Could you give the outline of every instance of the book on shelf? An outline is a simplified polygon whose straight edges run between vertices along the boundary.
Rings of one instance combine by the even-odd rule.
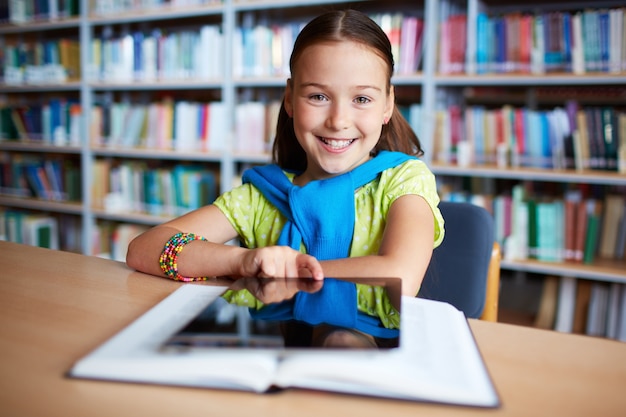
[[[223,76],[223,36],[219,26],[207,25],[195,30],[167,31],[155,28],[145,32],[139,31],[118,34],[108,33],[103,36],[93,38],[91,44],[91,60],[88,65],[88,76],[95,81],[114,82],[124,82],[164,80],[205,80],[218,79]]]
[[[251,14],[245,14],[241,24],[235,28],[233,36],[233,76],[237,78],[289,76],[289,68],[288,64],[294,41],[306,21],[298,21],[268,24],[264,22],[257,22]],[[395,74],[408,75],[416,73],[421,65],[423,44],[424,20],[420,17],[409,14],[397,13],[372,13],[370,16],[383,30],[387,34],[391,44],[395,64]]]
[[[603,208],[604,205],[602,200],[589,199],[587,202],[587,228],[583,253],[583,263],[589,264],[593,263],[596,258],[597,249],[600,236]]]
[[[78,15],[79,11],[79,4],[80,0],[41,0],[37,1],[29,0],[10,0],[4,3],[6,8],[7,16],[10,22],[16,24],[21,24],[33,21],[46,20],[56,20],[62,18],[67,18]],[[1,5],[0,10],[4,9]]]
[[[606,316],[606,323],[605,336],[612,339],[618,339],[619,320],[620,310],[622,307],[620,301],[620,295],[622,284],[616,282],[608,283],[607,309]]]
[[[465,55],[466,45],[467,21],[467,15],[460,13],[454,13],[447,17],[440,23],[439,52],[439,72],[443,74],[458,74],[464,72],[466,59]]]
[[[399,57],[399,63],[397,71],[400,74],[412,74],[417,72],[421,67],[421,62],[423,54],[423,44],[424,20],[415,16],[404,16],[402,21]]]
[[[234,150],[241,152],[263,153],[269,151],[271,145],[267,142],[266,109],[265,103],[252,101],[237,104],[235,112],[235,139]]]
[[[626,37],[626,28],[624,24],[626,8],[622,7],[592,8],[593,6],[577,11],[541,11],[525,10],[524,6],[520,4],[521,11],[497,13],[485,8],[471,17],[476,20],[469,25],[475,32],[469,34],[469,39],[476,44],[468,49],[474,52],[468,58],[468,67],[471,73],[532,73],[536,74],[555,73],[572,73],[576,74],[597,73],[620,73],[626,69],[626,49],[623,45]],[[442,34],[442,42],[447,42]]]
[[[122,102],[99,104],[93,107],[90,128],[92,142],[95,146],[156,149],[163,150],[217,152],[223,150],[227,143],[227,127],[228,119],[225,106],[222,102],[203,103],[181,100],[166,99],[146,104]]]
[[[617,320],[615,334],[616,339],[622,341],[626,342],[626,285],[621,285],[618,291],[619,291],[617,298],[618,298],[617,302],[619,307],[616,320]]]
[[[123,161],[118,164],[114,164],[108,159],[98,159],[93,162],[93,172],[92,201],[95,207],[99,207],[111,213],[142,212],[157,216],[177,216],[211,203],[216,199],[218,186],[215,175],[209,168],[196,164],[181,164],[152,168],[142,161]]]
[[[26,197],[34,197],[46,200],[65,201],[78,201],[80,195],[76,175],[79,169],[73,159],[35,157],[20,155],[12,155],[6,154],[6,158],[0,159],[0,185],[1,193]]]
[[[572,331],[573,333],[586,334],[589,325],[590,303],[592,297],[593,287],[592,281],[580,279],[576,280],[576,295],[573,320]]]
[[[59,250],[59,228],[57,219],[55,217],[41,214],[33,214],[16,210],[4,210],[2,213],[3,217],[1,219],[6,240],[13,242],[52,249]]]
[[[607,195],[604,200],[604,211],[602,215],[602,220],[600,236],[598,246],[598,255],[603,258],[614,259],[618,256],[617,250],[618,244],[618,234],[620,231],[620,224],[624,215],[624,206],[626,203],[626,198],[621,195]]]
[[[575,229],[573,234],[574,236],[573,259],[574,262],[582,262],[584,257],[585,243],[587,235],[588,221],[587,202],[582,200],[575,203],[575,216],[574,225]]]
[[[237,297],[230,297],[224,286],[190,284],[184,285],[95,350],[76,361],[68,372],[70,377],[215,389],[245,390],[261,394],[288,388],[329,391],[347,394],[490,408],[499,407],[500,401],[466,319],[462,313],[446,303],[404,296],[398,303],[400,317],[399,338],[382,344],[343,344],[341,348],[330,338],[323,339],[327,344],[317,343],[318,338],[291,331],[295,324],[271,314],[277,305],[252,301],[251,308],[236,305]],[[273,280],[274,287],[289,290],[282,300],[302,300],[300,294],[308,291],[310,307],[315,309],[316,293],[331,285],[332,278],[313,285],[310,280],[294,284],[289,280]],[[310,317],[310,310],[302,311],[300,318],[311,325],[315,334],[336,322],[335,309],[321,318]],[[242,278],[233,284],[239,289],[267,284],[267,280]],[[341,317],[345,329],[352,329],[352,320]],[[360,312],[355,323],[365,323]],[[369,282],[374,286],[382,285],[380,279]],[[374,327],[380,328],[370,320],[365,320]],[[358,282],[367,283],[362,277]]]
[[[597,189],[580,185],[570,186],[564,190],[562,195],[527,184],[515,184],[509,192],[494,193],[479,186],[466,191],[450,188],[445,182],[440,185],[441,199],[445,201],[465,201],[485,207],[494,217],[494,237],[501,245],[503,259],[512,260],[535,259],[546,262],[567,262],[592,264],[597,258],[616,260],[626,259],[626,198],[621,194],[623,187],[616,187],[595,195]]]
[[[622,214],[618,224],[617,231],[615,251],[615,255],[616,259],[626,260],[626,199],[622,208]]]
[[[564,169],[616,171],[626,168],[626,164],[623,160],[626,155],[626,114],[620,108],[591,106],[581,107],[570,101],[563,107],[557,107],[551,110],[534,110],[526,108],[515,108],[509,105],[494,108],[478,105],[467,106],[463,112],[459,113],[458,106],[452,105],[436,112],[434,133],[436,146],[435,161],[447,163],[458,163],[458,143],[466,142],[471,154],[469,160],[479,164],[494,163],[502,167],[510,166],[533,167],[551,169]]]
[[[534,326],[543,329],[555,329],[555,321],[557,310],[559,287],[559,278],[555,276],[546,276],[544,280],[536,316],[534,322]]]
[[[592,336],[598,336],[602,337],[606,336],[608,312],[609,294],[609,284],[602,282],[594,282],[591,286],[591,292],[589,302],[589,308],[586,326],[586,334]]]

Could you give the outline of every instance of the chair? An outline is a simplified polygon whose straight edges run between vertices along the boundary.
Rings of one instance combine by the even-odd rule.
[[[486,209],[469,203],[451,202],[441,202],[439,206],[445,222],[445,237],[440,246],[434,249],[432,258],[424,278],[418,297],[448,302],[464,313],[469,318],[478,318],[490,321],[497,321],[500,278],[500,247],[494,240],[494,221],[492,216]]]

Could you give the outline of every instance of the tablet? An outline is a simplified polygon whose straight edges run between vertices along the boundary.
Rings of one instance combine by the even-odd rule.
[[[261,278],[242,278],[237,280],[225,291],[162,345],[162,351],[177,351],[217,349],[276,349],[392,349],[400,346],[400,312],[401,280],[397,278],[351,278],[315,280],[304,278],[272,279]]]

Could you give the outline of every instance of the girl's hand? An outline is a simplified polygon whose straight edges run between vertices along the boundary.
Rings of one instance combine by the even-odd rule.
[[[236,281],[236,284],[231,288],[236,289],[246,289],[256,298],[264,304],[276,303],[291,299],[299,292],[315,293],[321,289],[323,285],[323,281],[306,278],[302,279],[291,279],[293,278],[282,279],[252,278],[244,277]]]
[[[270,246],[261,248],[246,250],[241,261],[241,277],[248,277],[271,278],[299,278],[307,277],[319,280],[324,278],[322,266],[316,258],[310,255],[302,253],[286,246]]]

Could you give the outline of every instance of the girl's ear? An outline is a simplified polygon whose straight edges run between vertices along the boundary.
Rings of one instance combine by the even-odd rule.
[[[387,124],[391,118],[394,111],[395,105],[395,96],[394,87],[390,85],[390,91],[387,97],[387,102],[385,108],[385,110],[383,116],[383,124]]]
[[[286,85],[284,97],[284,107],[287,114],[291,119],[293,116],[293,111],[292,94],[293,94],[292,87],[292,80],[288,79],[286,83]]]

